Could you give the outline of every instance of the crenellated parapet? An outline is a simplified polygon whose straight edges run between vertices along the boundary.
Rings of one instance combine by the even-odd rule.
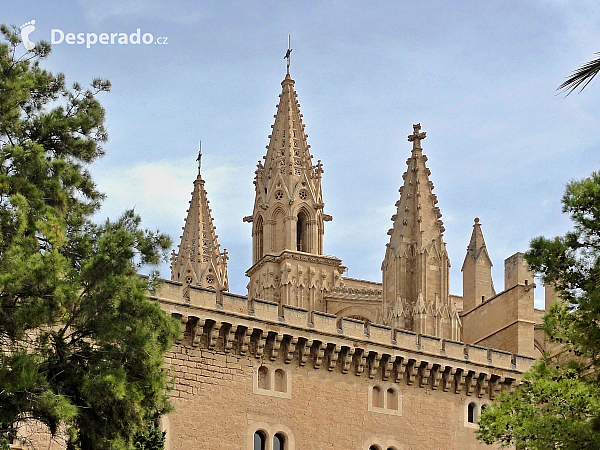
[[[533,358],[399,329],[349,318],[339,318],[335,315],[277,303],[223,292],[218,293],[207,289],[190,287],[188,298],[182,297],[183,285],[175,282],[166,282],[153,296],[166,312],[179,318],[186,329],[184,345],[197,346],[253,358],[311,367],[315,370],[335,371],[345,374],[384,380],[455,393],[492,398],[503,389],[509,389],[518,383],[522,373],[533,365]]]

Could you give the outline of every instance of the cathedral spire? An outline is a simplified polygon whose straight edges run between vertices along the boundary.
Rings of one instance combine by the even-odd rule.
[[[393,228],[388,232],[391,236],[390,245],[395,248],[401,236],[404,240],[409,239],[420,247],[429,246],[434,240],[440,244],[444,242],[442,236],[445,229],[441,220],[442,214],[436,205],[438,202],[437,197],[433,192],[434,185],[429,178],[431,172],[426,166],[427,157],[422,152],[421,141],[426,138],[426,133],[421,131],[421,125],[416,123],[413,127],[413,133],[407,137],[413,145],[411,157],[406,161],[408,167],[403,176],[404,184],[400,189],[400,200],[396,203],[397,212],[393,217]]]
[[[221,253],[210,209],[206,191],[204,187],[205,183],[201,175],[201,142],[198,157],[198,174],[194,183],[194,187],[178,250],[172,252],[171,279],[189,285],[194,285],[228,291],[227,261],[227,251]]]
[[[457,338],[456,327],[451,326],[450,312],[453,308],[449,298],[448,285],[450,264],[443,237],[444,229],[437,198],[433,191],[434,186],[428,177],[431,173],[426,165],[427,157],[423,153],[421,142],[427,137],[420,124],[415,124],[408,140],[412,145],[411,155],[407,160],[407,170],[403,175],[404,185],[399,189],[400,199],[396,202],[397,212],[392,216],[393,226],[388,232],[390,238],[382,265],[383,277],[383,302],[384,314],[400,305],[407,305],[414,315],[407,319],[406,327],[415,331],[451,338]]]
[[[265,156],[258,162],[255,179],[256,194],[253,215],[246,217],[245,221],[254,222],[254,264],[267,253],[277,253],[284,250],[299,251],[316,254],[323,254],[323,221],[331,220],[331,217],[323,213],[323,201],[321,189],[323,166],[320,161],[314,166],[302,120],[302,116],[294,87],[295,81],[287,73],[281,84],[282,88]]]

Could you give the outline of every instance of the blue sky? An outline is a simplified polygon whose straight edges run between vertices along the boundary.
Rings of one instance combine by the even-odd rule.
[[[296,86],[313,155],[324,162],[324,210],[335,218],[325,229],[325,252],[342,258],[352,277],[381,281],[380,267],[410,146],[405,138],[419,121],[428,135],[423,144],[443,216],[451,262],[451,293],[462,294],[461,268],[475,216],[480,217],[494,267],[493,272],[497,292],[503,289],[503,260],[515,252],[525,251],[532,236],[562,234],[570,224],[559,208],[565,182],[586,176],[600,167],[600,86],[592,84],[582,94],[565,97],[555,91],[566,75],[600,51],[600,4],[596,2],[537,1],[463,2],[442,1],[210,2],[105,0],[71,2],[11,2],[3,5],[0,22],[18,25],[37,20],[31,39],[50,41],[52,28],[74,33],[135,32],[168,38],[168,45],[55,45],[44,66],[65,73],[69,82],[89,83],[95,76],[110,79],[113,91],[100,97],[106,109],[109,138],[105,157],[91,168],[99,187],[109,196],[98,218],[113,217],[134,206],[147,226],[169,233],[177,245],[195,176],[198,141],[203,140],[203,172],[221,247],[228,248],[231,291],[244,294],[247,282],[244,273],[251,263],[250,226],[241,219],[252,212],[254,166],[264,153],[285,71],[287,35],[292,34],[292,73]],[[169,277],[167,264],[161,273]]]

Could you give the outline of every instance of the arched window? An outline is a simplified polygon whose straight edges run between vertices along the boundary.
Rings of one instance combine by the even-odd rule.
[[[285,249],[285,237],[284,214],[280,209],[274,217],[275,223],[275,251],[277,252],[281,251]]]
[[[263,366],[261,366],[258,370],[258,388],[261,389],[269,389],[269,372],[267,367]]]
[[[308,239],[308,219],[307,214],[303,211],[299,211],[297,219],[297,228],[296,233],[297,241],[296,243],[297,247],[297,251],[309,252]]]
[[[468,423],[475,423],[475,415],[476,405],[474,402],[470,402],[467,408],[467,419]]]
[[[286,376],[285,371],[281,369],[277,369],[274,374],[274,390],[280,392],[284,392],[287,390],[286,387]]]
[[[379,446],[377,445],[371,445],[369,448],[369,450],[381,450]]]
[[[373,389],[372,393],[372,397],[373,407],[376,407],[383,408],[383,397],[381,389],[377,386],[374,386]]]
[[[254,433],[254,441],[253,450],[265,450],[266,446],[266,439],[265,434],[263,431],[259,430]]]
[[[386,450],[398,450],[394,447],[388,447],[388,449]]]
[[[387,397],[387,408],[390,409],[394,410],[398,410],[398,397],[397,392],[393,388],[389,388],[386,393]]]
[[[285,444],[285,438],[281,433],[277,433],[274,437],[273,442],[273,450],[284,450],[286,449]]]
[[[260,260],[263,256],[264,252],[263,228],[263,220],[261,216],[259,216],[255,226],[255,232],[256,254],[256,262]]]

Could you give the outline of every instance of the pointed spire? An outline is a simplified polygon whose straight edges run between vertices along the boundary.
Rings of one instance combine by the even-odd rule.
[[[433,183],[429,180],[430,171],[426,165],[427,157],[423,153],[421,144],[426,135],[421,129],[421,124],[414,124],[412,134],[408,136],[408,141],[413,143],[411,154],[407,161],[407,170],[403,175],[404,185],[399,189],[400,199],[396,202],[397,212],[392,216],[393,226],[388,232],[390,238],[382,265],[383,277],[383,307],[385,311],[399,299],[405,299],[413,315],[412,331],[434,333],[442,337],[449,337],[452,331],[446,326],[435,331],[432,322],[426,322],[424,314],[433,314],[446,309],[449,305],[449,270],[450,264],[443,236],[445,230],[443,224],[437,198],[433,191]]]
[[[221,253],[217,238],[209,204],[204,186],[205,182],[201,176],[201,142],[198,157],[198,174],[194,184],[194,188],[178,251],[172,253],[171,279],[189,285],[195,285],[228,291],[227,261],[227,251]]]
[[[487,250],[486,244],[483,235],[479,218],[474,219],[473,229],[463,264],[461,270],[463,274],[463,309],[465,312],[469,311],[496,294],[493,282],[491,271],[493,265]]]
[[[467,248],[467,253],[465,258],[472,257],[475,262],[479,257],[483,255],[488,261],[490,266],[494,266],[493,265],[489,256],[484,238],[481,227],[480,219],[476,217],[474,220],[473,229],[471,237],[469,244]],[[464,262],[463,265],[464,268]]]
[[[421,125],[416,123],[413,127],[413,134],[408,136],[408,141],[413,143],[412,155],[407,161],[407,171],[403,174],[404,184],[400,189],[400,200],[396,203],[397,212],[392,218],[394,223],[393,228],[389,233],[392,237],[390,244],[393,248],[401,236],[405,239],[409,239],[420,247],[428,246],[433,240],[442,242],[442,236],[445,229],[442,222],[440,209],[436,206],[438,202],[437,197],[433,192],[434,185],[429,179],[430,171],[425,164],[428,158],[422,153],[421,140],[426,138],[426,133],[421,131]]]
[[[267,153],[264,157],[264,167],[259,163],[260,180],[261,184],[268,188],[277,179],[282,179],[287,188],[287,194],[291,196],[296,183],[302,179],[317,180],[322,172],[322,165],[313,168],[310,147],[307,142],[308,135],[305,133],[300,110],[300,105],[297,100],[297,94],[294,89],[295,82],[288,73],[281,84],[282,88],[275,118],[267,149]]]

